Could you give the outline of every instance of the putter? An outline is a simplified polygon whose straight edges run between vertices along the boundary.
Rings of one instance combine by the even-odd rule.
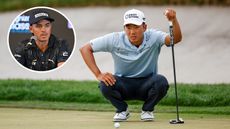
[[[184,123],[183,119],[179,117],[179,112],[178,97],[177,92],[176,77],[176,73],[175,64],[174,49],[174,41],[173,30],[173,26],[172,21],[169,21],[169,25],[170,39],[170,45],[172,49],[172,55],[173,65],[174,81],[175,90],[176,104],[176,111],[177,117],[176,119],[172,119],[168,122],[171,124],[182,124]]]

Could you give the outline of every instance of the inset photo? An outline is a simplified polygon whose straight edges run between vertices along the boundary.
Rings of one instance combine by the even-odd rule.
[[[9,49],[12,54],[12,56],[16,61],[20,65],[26,69],[37,72],[51,71],[64,65],[70,58],[72,52],[73,52],[75,44],[75,32],[73,26],[71,22],[64,14],[57,10],[49,7],[35,7],[24,11],[15,18],[10,27],[8,33],[8,41]]]

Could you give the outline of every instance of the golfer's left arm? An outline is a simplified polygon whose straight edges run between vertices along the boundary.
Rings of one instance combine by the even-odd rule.
[[[168,10],[168,14],[167,12],[166,16],[169,21],[172,21],[173,25],[173,32],[174,40],[174,44],[179,43],[182,39],[182,35],[179,23],[176,17],[176,13],[175,11],[171,9],[166,9]],[[165,43],[166,45],[170,45],[170,36],[168,36],[170,35],[166,36],[165,41]]]

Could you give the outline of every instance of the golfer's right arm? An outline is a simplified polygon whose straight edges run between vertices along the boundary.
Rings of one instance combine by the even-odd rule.
[[[87,43],[87,44],[80,48],[80,51],[83,58],[85,62],[88,67],[98,80],[104,82],[107,86],[111,86],[114,85],[116,80],[115,80],[114,76],[110,73],[109,72],[103,73],[101,72],[97,65],[93,54],[93,50],[90,44],[91,43]]]

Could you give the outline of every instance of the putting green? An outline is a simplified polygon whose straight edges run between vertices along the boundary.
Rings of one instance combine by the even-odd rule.
[[[53,110],[24,109],[10,108],[0,108],[0,128],[3,129],[114,129],[112,118],[114,114],[113,112],[101,112],[79,111]],[[218,115],[196,114],[181,114],[186,123],[179,125],[172,125],[167,122],[172,118],[175,118],[175,113],[155,113],[156,120],[153,122],[143,122],[139,121],[139,113],[131,113],[131,116],[128,122],[121,122],[120,125],[121,125],[119,129],[179,129],[206,129],[204,128],[213,129],[230,129],[230,115]]]

